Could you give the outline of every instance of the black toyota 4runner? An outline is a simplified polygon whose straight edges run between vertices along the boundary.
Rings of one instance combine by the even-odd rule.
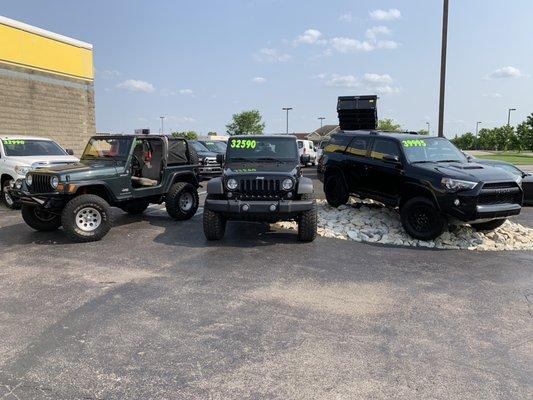
[[[319,179],[323,182],[326,198],[329,204],[336,207],[346,203],[351,194],[376,200],[388,205],[399,208],[402,224],[407,233],[416,239],[427,240],[434,239],[443,232],[448,221],[455,223],[466,223],[479,230],[492,230],[502,225],[506,218],[520,213],[523,195],[520,183],[511,175],[500,169],[471,162],[452,144],[447,139],[407,134],[389,134],[372,131],[342,131],[332,137],[318,165]]]
[[[79,163],[53,166],[28,172],[25,180],[15,182],[11,190],[12,195],[22,203],[22,217],[29,226],[40,231],[51,231],[63,226],[65,232],[73,241],[84,242],[100,240],[111,228],[111,213],[110,206],[118,207],[131,214],[140,214],[152,203],[165,203],[168,214],[176,220],[185,220],[191,218],[196,212],[199,202],[197,189],[199,185],[197,176],[198,158],[193,148],[185,140],[153,135],[119,136],[92,136],[86,147]]]
[[[205,236],[209,240],[220,240],[225,233],[226,221],[230,220],[243,221],[263,221],[271,223],[283,220],[294,220],[298,222],[298,239],[302,241],[311,241],[315,239],[317,230],[317,213],[312,180],[302,176],[300,162],[309,163],[309,155],[304,155],[299,160],[296,138],[292,136],[257,136],[236,136],[229,139],[226,155],[221,154],[217,157],[223,165],[223,176],[211,179],[207,186],[207,196],[204,207],[203,222]]]

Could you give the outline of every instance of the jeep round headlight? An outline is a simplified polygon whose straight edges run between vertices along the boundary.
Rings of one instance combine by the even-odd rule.
[[[28,186],[31,186],[32,184],[32,175],[30,174],[29,173],[26,177],[26,182]]]
[[[227,180],[226,185],[229,190],[233,190],[237,189],[238,185],[236,179],[231,178]]]
[[[288,178],[287,178],[282,181],[282,187],[284,190],[288,190],[292,189],[294,184],[292,179]]]
[[[52,188],[56,189],[58,186],[59,182],[59,178],[57,176],[53,176],[50,181],[50,183],[52,187]]]

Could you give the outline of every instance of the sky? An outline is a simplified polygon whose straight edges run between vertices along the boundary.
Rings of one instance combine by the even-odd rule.
[[[2,0],[0,14],[45,29],[91,43],[94,47],[96,121],[97,132],[130,133],[135,129],[148,127],[155,133],[161,130],[160,116],[165,116],[164,132],[194,130],[202,134],[212,131],[223,133],[233,114],[255,108],[262,113],[268,133],[285,132],[285,107],[292,107],[289,118],[289,132],[310,132],[321,126],[318,117],[325,117],[324,124],[337,124],[336,100],[339,95],[379,94],[378,117],[393,119],[409,130],[425,129],[429,121],[431,133],[437,133],[438,110],[442,0],[361,1],[357,0],[173,0],[106,0],[77,1],[57,0]],[[533,52],[531,48],[533,5],[532,0],[450,0],[445,132],[448,137],[474,130],[477,120],[484,127],[500,126],[507,122],[507,110],[513,107],[512,124],[524,120],[533,110]]]

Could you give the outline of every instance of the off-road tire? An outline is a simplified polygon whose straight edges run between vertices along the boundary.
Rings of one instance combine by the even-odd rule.
[[[472,228],[473,228],[478,231],[492,231],[498,228],[504,224],[506,220],[507,219],[495,219],[497,220],[492,220],[487,222],[471,224]]]
[[[442,234],[446,227],[446,220],[441,214],[432,201],[423,197],[416,197],[407,201],[403,206],[400,211],[402,225],[405,231],[412,237],[419,240],[433,240]]]
[[[105,200],[97,195],[86,194],[75,197],[67,203],[62,213],[61,218],[63,228],[67,236],[71,240],[78,243],[99,241],[108,233],[112,226],[111,213],[111,208]],[[83,230],[79,225],[77,221],[78,214],[88,209],[96,210],[94,211],[99,214],[100,221],[97,227],[93,230]]]
[[[148,202],[139,201],[135,201],[135,202],[128,203],[122,206],[121,209],[129,214],[134,215],[138,215],[143,213],[148,207],[150,203]]]
[[[343,178],[340,174],[335,173],[327,177],[324,184],[324,190],[327,202],[330,206],[334,207],[338,207],[347,203],[349,199],[349,193]]]
[[[226,225],[226,219],[219,213],[209,210],[204,210],[203,217],[203,228],[206,239],[211,241],[216,240],[222,239],[225,233]]]
[[[298,221],[298,240],[304,242],[312,242],[316,238],[317,234],[317,207],[315,203],[311,210],[305,211],[300,213]],[[315,195],[311,194],[303,194],[301,197],[302,200],[313,200]]]
[[[11,197],[7,192],[7,190],[9,187],[9,180],[6,180],[2,185],[1,191],[2,190],[1,196],[2,194],[2,202],[7,208],[15,210],[16,209],[20,209],[21,207],[20,203],[15,201]]]
[[[57,230],[61,225],[61,216],[49,213],[44,210],[42,210],[35,206],[23,205],[21,213],[23,219],[27,225],[36,230],[45,232]]]
[[[171,186],[170,190],[166,197],[166,210],[170,217],[177,220],[188,220],[194,216],[199,206],[199,197],[197,189],[192,184],[185,182],[177,182]],[[185,207],[185,203],[179,203],[185,195],[190,195],[191,204]]]

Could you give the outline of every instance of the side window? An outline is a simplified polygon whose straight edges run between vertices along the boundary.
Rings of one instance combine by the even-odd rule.
[[[388,155],[400,157],[400,151],[398,143],[392,140],[376,139],[372,148],[371,157],[377,159],[383,159],[384,155]]]
[[[342,153],[345,151],[346,147],[352,138],[350,136],[338,135],[332,135],[331,138],[327,144],[324,149],[324,152],[331,153],[336,153],[334,152]]]
[[[301,149],[305,146],[304,145],[302,141],[297,141],[298,147],[300,149]]]
[[[351,155],[362,157],[365,157],[367,152],[369,143],[369,138],[354,137],[352,141],[350,143],[347,149],[347,153]]]

